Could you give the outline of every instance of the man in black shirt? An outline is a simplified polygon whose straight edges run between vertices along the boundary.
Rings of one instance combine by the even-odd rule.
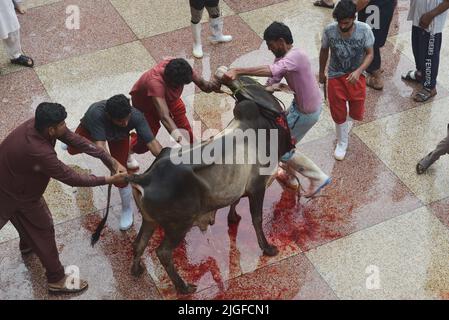
[[[107,151],[106,142],[109,148],[110,154],[122,165],[131,171],[137,170],[139,166],[137,162],[132,156],[133,148],[137,143],[146,145],[153,155],[157,156],[160,152],[162,148],[160,144],[154,137],[143,114],[139,111],[131,106],[128,98],[122,94],[113,96],[109,99],[92,104],[85,114],[75,132],[80,135],[90,140],[100,147]],[[120,221],[120,230],[126,230],[130,228],[133,222],[133,213],[131,204],[132,200],[132,190],[129,184],[116,185],[119,189],[122,205],[122,213]],[[73,155],[79,153],[77,149],[69,147],[68,152]],[[129,132],[136,129],[137,135]]]

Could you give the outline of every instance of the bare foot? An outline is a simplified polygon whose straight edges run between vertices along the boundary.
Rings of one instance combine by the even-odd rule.
[[[20,14],[24,14],[26,13],[26,9],[24,5],[20,3],[15,3],[15,8]]]

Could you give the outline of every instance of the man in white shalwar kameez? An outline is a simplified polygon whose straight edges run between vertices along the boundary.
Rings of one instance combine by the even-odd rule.
[[[29,67],[33,67],[34,63],[32,59],[24,55],[21,48],[20,37],[20,25],[15,11],[13,2],[10,0],[0,0],[0,37],[5,45],[8,56],[12,64],[17,64]]]

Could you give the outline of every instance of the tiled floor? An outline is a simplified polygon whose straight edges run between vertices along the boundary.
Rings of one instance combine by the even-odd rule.
[[[341,163],[333,159],[334,125],[326,105],[318,123],[301,143],[300,149],[333,177],[333,183],[317,198],[309,201],[281,188],[276,182],[268,189],[264,205],[264,230],[270,242],[278,246],[280,254],[270,258],[263,256],[257,242],[246,199],[236,208],[243,218],[237,226],[227,227],[226,207],[217,213],[216,223],[203,234],[196,227],[188,233],[185,241],[175,250],[174,261],[182,277],[198,286],[198,292],[189,296],[177,295],[154,251],[164,234],[159,230],[155,233],[143,257],[146,272],[138,279],[130,275],[133,241],[142,222],[137,212],[134,227],[125,233],[118,230],[120,202],[117,191],[113,191],[111,217],[99,243],[93,249],[88,241],[106,207],[106,187],[88,189],[68,187],[52,180],[44,196],[53,214],[58,248],[64,265],[76,265],[90,284],[88,291],[76,296],[49,296],[46,290],[44,271],[36,255],[22,257],[18,250],[18,235],[9,223],[0,232],[0,299],[353,299],[447,299],[449,295],[449,195],[448,160],[444,157],[422,176],[415,175],[415,162],[432,149],[446,135],[449,118],[449,61],[448,56],[449,26],[445,28],[437,97],[422,106],[409,99],[416,88],[400,80],[400,75],[414,66],[410,43],[411,24],[406,21],[408,0],[400,0],[387,43],[383,49],[385,88],[382,92],[368,90],[366,118],[352,130],[348,157]],[[291,26],[295,43],[309,54],[313,67],[317,71],[321,31],[332,19],[330,10],[314,7],[311,0],[221,0],[226,33],[233,34],[234,41],[213,46],[206,41],[210,33],[205,12],[203,22],[204,59],[198,60],[192,57],[188,1],[175,0],[156,1],[96,0],[71,1],[59,0],[27,0],[28,13],[20,17],[24,51],[35,58],[37,67],[31,70],[9,65],[4,50],[0,45],[0,142],[14,128],[32,115],[37,104],[46,100],[59,102],[68,109],[68,125],[74,129],[90,104],[118,93],[127,94],[140,75],[166,55],[186,58],[197,72],[208,78],[218,65],[245,66],[270,63],[273,58],[262,39],[264,28],[275,19]],[[225,95],[201,93],[190,84],[183,93],[190,121],[196,121],[203,138],[223,128],[232,119],[233,99]],[[56,146],[60,159],[76,170],[100,175],[106,173],[100,162],[85,155],[70,156]],[[66,29],[66,7],[75,4],[80,8],[80,30]],[[153,156],[144,155],[138,157],[144,169],[152,162]],[[164,145],[169,143],[169,136],[162,129],[157,137]],[[291,96],[280,94],[279,98],[286,104],[290,104]]]

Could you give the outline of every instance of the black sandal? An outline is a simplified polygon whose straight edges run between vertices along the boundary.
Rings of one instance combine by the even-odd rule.
[[[10,60],[12,64],[15,64],[23,66],[32,68],[34,65],[34,60],[30,57],[23,55],[22,55],[15,59],[12,59]]]
[[[427,168],[425,168],[419,163],[417,163],[416,167],[416,171],[418,175],[420,175],[424,173],[425,173],[426,169]]]
[[[332,9],[334,8],[335,4],[330,5],[328,4],[323,0],[318,0],[314,2],[313,5],[318,7],[322,7]]]

